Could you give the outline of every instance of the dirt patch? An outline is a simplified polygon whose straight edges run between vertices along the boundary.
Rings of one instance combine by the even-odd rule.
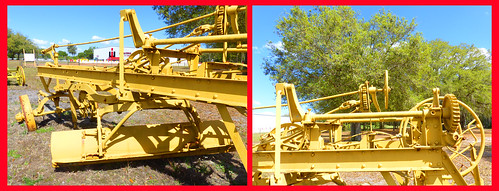
[[[64,114],[60,116],[50,115],[35,118],[39,129],[34,132],[28,132],[24,123],[18,124],[15,119],[15,114],[20,112],[19,96],[27,93],[33,108],[38,102],[37,92],[42,89],[40,81],[36,76],[36,67],[25,67],[27,86],[17,86],[16,81],[8,80],[8,118],[7,122],[8,132],[8,151],[7,176],[9,185],[246,185],[247,174],[236,151],[222,154],[187,157],[168,158],[120,162],[59,168],[53,168],[51,163],[50,142],[51,132],[72,130],[71,116]],[[135,113],[124,125],[138,125],[154,123],[175,123],[188,121],[182,111],[166,110],[146,110]],[[221,119],[215,106],[210,104],[192,102],[203,120],[217,120]],[[242,139],[246,144],[247,134],[246,117],[230,107],[229,112]],[[116,125],[125,114],[110,113],[103,117],[103,127]],[[81,117],[78,122],[80,128],[96,128],[96,122]],[[15,68],[20,62],[9,62],[9,68]],[[62,108],[68,107],[68,103],[61,103]],[[48,107],[55,108],[51,102]]]

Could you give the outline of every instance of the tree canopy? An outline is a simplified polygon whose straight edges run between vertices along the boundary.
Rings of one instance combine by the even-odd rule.
[[[74,56],[76,54],[77,48],[77,47],[73,45],[71,46],[67,46],[68,53]],[[71,42],[67,44],[73,44]]]
[[[93,50],[97,47],[89,47],[88,49],[83,52],[78,53],[77,57],[80,58],[93,59]]]
[[[480,50],[472,45],[463,44],[454,46],[442,40],[426,41],[421,34],[415,31],[417,25],[414,19],[408,20],[383,9],[368,19],[362,19],[351,7],[316,7],[312,10],[306,11],[294,6],[289,12],[278,20],[276,27],[278,36],[282,38],[282,47],[270,42],[271,56],[264,59],[263,66],[264,72],[275,82],[285,82],[295,84],[297,92],[302,99],[309,99],[327,96],[357,90],[359,86],[367,80],[374,86],[383,87],[383,79],[384,69],[389,71],[391,91],[390,96],[390,110],[407,110],[420,101],[431,96],[432,88],[440,87],[442,94],[452,93],[472,107],[482,115],[490,116],[491,100],[491,61]],[[316,111],[324,112],[335,108],[348,99],[358,99],[353,97],[348,98],[316,102],[312,106]],[[384,105],[384,99],[379,99],[380,105]]]
[[[20,58],[19,57],[22,53],[24,48],[26,52],[30,52],[34,49],[38,49],[38,48],[29,38],[18,32],[15,33],[12,29],[8,28],[7,41],[8,58],[14,58],[16,55],[18,60]]]
[[[158,15],[160,19],[164,20],[165,24],[170,25],[214,12],[216,10],[216,6],[152,6],[153,10],[155,10]],[[214,23],[214,17],[208,17],[200,20],[191,22],[183,25],[166,29],[166,35],[171,38],[183,37],[189,34],[196,28],[204,24],[210,24]],[[238,19],[239,29],[241,33],[246,33],[246,12],[238,12]],[[246,61],[246,53],[228,53],[228,60],[236,62],[242,62]],[[222,54],[207,54],[209,53],[201,55],[200,61],[222,61]],[[211,43],[207,44],[207,48],[219,48],[223,47],[223,43]],[[230,42],[228,46],[231,47],[235,47],[235,42]]]

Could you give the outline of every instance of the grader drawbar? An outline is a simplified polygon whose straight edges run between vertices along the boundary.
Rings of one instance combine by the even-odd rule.
[[[484,152],[485,144],[484,130],[479,118],[471,108],[451,94],[441,96],[438,88],[433,89],[433,97],[422,101],[408,111],[381,112],[376,96],[376,92],[385,92],[385,109],[387,109],[388,95],[391,89],[388,85],[388,72],[385,73],[385,86],[381,89],[371,86],[367,83],[359,85],[359,90],[322,98],[299,102],[293,84],[280,83],[276,84],[276,106],[267,106],[276,108],[276,128],[261,137],[260,143],[253,146],[253,185],[310,185],[332,183],[345,186],[348,182],[341,176],[341,172],[379,172],[388,185],[446,185],[450,184],[465,185],[470,184],[483,185],[478,169],[478,164]],[[338,107],[324,114],[316,114],[309,111],[305,113],[299,104],[328,99],[342,97],[355,94],[359,99],[346,101]],[[343,126],[350,123],[360,123],[371,124],[369,130],[346,137],[342,133]],[[372,129],[372,122],[400,122],[398,134]],[[288,106],[290,123],[281,124],[280,119],[282,106]],[[460,117],[462,112],[473,118],[462,127]],[[283,94],[287,99],[287,105],[280,104]],[[361,141],[352,141],[352,137],[361,136]],[[371,112],[371,105],[375,106],[377,112]],[[337,111],[347,111],[341,114]]]
[[[120,60],[118,66],[93,66],[59,65],[56,48],[69,45],[55,45],[42,51],[51,55],[54,62],[36,68],[44,89],[39,91],[40,100],[37,107],[32,109],[27,95],[20,96],[22,112],[16,115],[19,122],[24,121],[30,131],[36,130],[35,117],[51,114],[60,114],[66,111],[71,113],[74,130],[53,132],[51,138],[52,163],[54,167],[137,159],[215,154],[236,150],[246,168],[246,148],[228,112],[228,107],[232,107],[246,116],[247,102],[247,89],[246,64],[227,61],[227,53],[246,52],[247,48],[246,42],[247,34],[240,33],[237,21],[238,12],[246,11],[246,7],[236,6],[217,6],[215,12],[156,30],[143,32],[139,24],[135,11],[129,9],[120,11],[119,37],[105,40],[120,39]],[[168,124],[153,124],[130,126],[123,125],[135,112],[149,109],[183,110],[189,122]],[[182,38],[156,39],[146,34],[209,17],[213,18],[213,23],[200,26],[189,35]],[[203,121],[190,101],[202,102],[216,105],[222,120]],[[129,112],[113,127],[104,127],[102,123],[104,115],[112,112]],[[199,63],[200,53],[223,53],[223,62],[209,62]],[[132,36],[135,47],[140,49],[132,53],[126,60],[123,56],[124,38]],[[79,116],[96,120],[97,124],[96,128],[86,129],[78,129],[77,120]],[[224,44],[223,48],[201,48],[200,44],[219,42]],[[130,23],[131,35],[124,36],[124,21]],[[187,61],[188,69],[178,69],[173,64]],[[61,99],[69,99],[70,108],[60,108]],[[187,44],[184,48],[176,50],[168,48],[176,44]],[[47,101],[52,101],[56,107],[52,110],[46,110]],[[76,45],[100,42],[104,40],[100,40]],[[173,57],[179,59],[170,61]]]

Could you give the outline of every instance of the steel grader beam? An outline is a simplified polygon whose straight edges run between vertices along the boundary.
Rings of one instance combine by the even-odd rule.
[[[414,171],[433,171],[439,174],[447,174],[451,176],[458,185],[467,185],[448,156],[441,148],[433,147],[421,147],[417,148],[373,149],[337,150],[310,150],[288,151],[281,151],[281,158],[280,163],[276,165],[274,158],[276,157],[274,151],[253,151],[253,169],[257,169],[261,172],[273,172],[275,168],[280,168],[281,172],[287,173],[292,172],[314,172],[318,173],[325,172],[386,172],[403,171],[407,172]]]
[[[185,76],[181,76],[154,74],[130,73],[124,73],[125,82],[125,88],[132,91],[169,96],[173,98],[184,99],[203,102],[220,104],[237,107],[247,107],[247,81],[226,79],[208,78]],[[82,67],[72,66],[71,68],[65,67],[56,67],[40,66],[38,69],[38,76],[42,77],[58,79],[91,84],[100,85],[118,86],[119,73],[111,71],[104,71],[94,70],[90,67]]]

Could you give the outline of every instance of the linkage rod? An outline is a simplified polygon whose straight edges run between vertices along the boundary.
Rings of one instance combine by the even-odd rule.
[[[174,27],[191,22],[205,18],[212,16],[217,13],[215,12],[213,12],[196,18],[191,19],[174,24],[164,27],[149,31],[143,33],[145,34],[157,32],[163,30]],[[89,44],[97,43],[107,41],[119,39],[119,37],[113,37],[115,38],[101,39],[103,40],[92,41],[88,42],[71,44],[61,45],[56,45],[56,47],[60,47],[73,46]],[[130,34],[123,37],[126,38],[131,37],[132,35]]]
[[[400,117],[424,117],[424,112],[422,111],[399,111],[395,112],[385,112],[363,113],[352,113],[330,114],[323,114],[315,115],[311,116],[311,117],[313,121],[318,120],[339,119],[347,119],[378,118]]]
[[[346,96],[356,94],[359,92],[357,91],[351,91],[353,92],[349,92],[335,95],[331,96],[324,97],[310,100],[299,102],[299,104],[303,104],[312,102],[324,100],[328,99],[332,99],[334,98]],[[274,105],[270,106],[255,107],[252,109],[261,109],[277,107]],[[284,104],[280,106],[288,106],[288,104]]]

